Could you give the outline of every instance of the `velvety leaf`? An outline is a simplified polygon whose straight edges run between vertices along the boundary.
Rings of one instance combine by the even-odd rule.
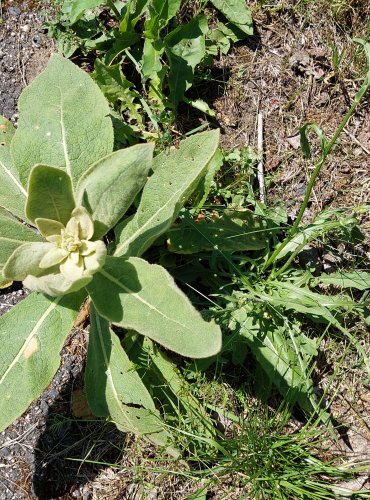
[[[195,135],[181,142],[179,148],[163,152],[153,159],[154,174],[148,180],[143,190],[140,205],[134,217],[128,222],[124,221],[117,229],[118,243],[115,253],[116,256],[127,255],[141,256],[162,233],[168,229],[176,218],[180,210],[205,173],[209,162],[212,158],[217,148],[219,139],[219,131],[216,130]]]
[[[29,275],[23,282],[24,286],[30,290],[48,295],[52,297],[64,296],[64,295],[79,291],[87,285],[91,281],[92,277],[90,276],[84,277],[77,279],[74,277],[73,281],[69,281],[62,273],[52,273],[41,276],[37,276]]]
[[[188,24],[181,25],[165,37],[164,41],[170,64],[169,78],[170,98],[176,107],[181,100],[186,90],[191,86],[194,75],[194,69],[201,61],[205,55],[205,35],[208,31],[208,22],[205,15],[198,15],[191,20]]]
[[[196,222],[190,216],[184,217],[181,224],[171,228],[168,234],[168,238],[169,250],[176,253],[185,254],[207,251],[217,250],[227,252],[255,250],[266,248],[268,241],[265,235],[265,229],[261,219],[248,210],[239,211],[227,210],[222,213],[221,217],[211,221],[205,221]]]
[[[89,166],[113,150],[113,131],[108,103],[95,83],[88,74],[66,59],[53,53],[46,69],[23,91],[19,100],[20,119],[11,146],[12,157],[22,183],[25,187],[32,167],[36,164],[52,165],[66,170],[75,185],[80,177]]]
[[[132,203],[135,197],[142,188],[147,179],[148,173],[151,167],[154,144],[140,144],[121,150],[117,151],[95,163],[81,178],[77,186],[76,198],[78,205],[84,205],[92,215],[95,225],[94,237],[98,239],[102,236],[120,220]]]
[[[3,430],[25,411],[31,402],[39,396],[52,379],[60,364],[60,351],[66,338],[72,327],[83,299],[82,293],[57,298],[52,300],[42,295],[32,294],[14,307],[10,311],[0,318],[0,341],[1,345],[0,368],[0,430]]]
[[[25,217],[24,206],[26,201],[27,193],[20,181],[16,169],[14,168],[10,153],[10,143],[15,131],[15,129],[11,122],[0,115],[0,206],[5,208],[20,218],[24,219]]]
[[[250,10],[247,6],[245,0],[210,0],[217,9],[221,11],[224,16],[230,21],[235,24],[238,28],[248,35],[253,35],[253,23],[251,14]]]
[[[87,287],[93,302],[99,314],[121,327],[134,330],[149,337],[167,348],[185,356],[196,358],[208,357],[219,352],[221,345],[221,330],[214,322],[205,322],[185,295],[176,285],[173,279],[163,267],[151,264],[139,258],[132,257],[127,260],[115,257],[107,257],[106,263],[103,269],[96,273],[93,280]]]
[[[42,218],[54,220],[60,222],[65,226],[69,220],[72,212],[75,207],[75,202],[72,189],[71,179],[65,171],[60,169],[44,165],[37,165],[32,169],[29,181],[28,192],[28,198],[26,208],[27,217],[33,222],[38,218]]]
[[[43,240],[39,235],[17,220],[4,210],[0,208],[0,272],[1,272],[7,260],[18,247],[28,242],[38,242]],[[0,280],[1,282],[1,275]]]
[[[201,210],[209,195],[214,178],[216,174],[223,164],[224,156],[219,148],[218,148],[212,158],[208,164],[207,170],[205,176],[201,181],[197,190],[197,194],[193,203],[193,207],[196,207],[196,214]]]
[[[30,274],[36,276],[40,275],[43,271],[39,266],[42,259],[51,249],[55,248],[52,243],[44,242],[33,242],[31,243],[25,243],[17,247],[7,261],[3,269],[3,274],[6,279],[17,281],[22,281]]]
[[[85,388],[90,408],[96,416],[109,417],[122,432],[131,432],[144,436],[155,444],[165,446],[170,435],[165,430],[159,414],[149,393],[121,345],[118,337],[109,327],[108,321],[99,316],[91,306],[91,324],[86,368],[85,373]]]

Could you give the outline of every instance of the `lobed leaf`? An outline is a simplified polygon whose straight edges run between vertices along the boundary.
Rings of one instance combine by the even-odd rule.
[[[338,286],[342,288],[354,288],[362,291],[366,290],[370,288],[370,273],[363,271],[358,271],[348,272],[338,271],[332,274],[322,274],[314,279],[314,284],[320,283],[324,285],[331,285]]]
[[[195,17],[187,24],[179,26],[164,38],[165,45],[170,65],[168,81],[170,89],[170,99],[176,107],[183,98],[184,94],[191,86],[194,75],[194,68],[201,62],[205,55],[205,36],[208,31],[208,24],[207,17],[201,14]]]
[[[238,309],[233,313],[233,317],[240,325],[240,334],[248,343],[249,347],[267,375],[289,402],[293,403],[298,402],[303,409],[309,413],[317,406],[313,391],[313,385],[310,375],[310,364],[313,357],[317,354],[315,342],[300,332],[299,326],[293,323],[283,325],[281,321],[275,322],[273,318],[265,318],[263,314],[251,311],[247,307]]]
[[[11,144],[11,154],[22,184],[26,186],[32,167],[37,164],[51,165],[64,169],[70,176],[75,186],[79,178],[90,165],[113,151],[113,129],[109,116],[110,110],[107,102],[100,90],[89,75],[68,60],[54,53],[50,59],[47,67],[22,93],[19,100],[19,123]]]
[[[0,339],[1,345],[0,368],[0,430],[3,430],[25,411],[31,402],[39,396],[52,379],[60,364],[60,351],[66,338],[72,327],[84,296],[80,293],[57,298],[52,300],[40,294],[32,294],[25,299],[0,318]]]
[[[151,246],[154,241],[170,227],[187,199],[196,187],[206,171],[209,162],[212,158],[217,148],[219,139],[219,130],[214,130],[193,136],[181,142],[179,149],[174,149],[162,153],[155,157],[153,163],[154,174],[150,177],[143,190],[140,204],[136,213],[129,221],[125,221],[117,227],[116,232],[118,244],[115,252],[115,256],[140,256]]]
[[[151,264],[137,257],[131,257],[127,260],[115,257],[107,257],[104,268],[95,274],[93,280],[87,287],[93,303],[100,315],[121,327],[134,330],[161,344],[167,348],[184,356],[199,358],[209,357],[219,352],[221,345],[221,330],[214,322],[207,322],[203,320],[200,314],[192,305],[186,296],[176,285],[173,279],[165,269],[158,265]]]

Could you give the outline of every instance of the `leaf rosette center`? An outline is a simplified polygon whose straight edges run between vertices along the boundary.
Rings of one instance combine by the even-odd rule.
[[[8,260],[4,269],[4,275],[14,280],[22,281],[27,288],[53,296],[57,296],[75,291],[85,286],[91,281],[93,274],[103,266],[106,258],[106,247],[102,241],[91,241],[94,233],[94,223],[88,211],[83,207],[73,208],[70,219],[65,226],[59,221],[43,218],[36,218],[35,223],[40,232],[44,236],[46,241],[41,243],[27,243],[17,248]]]

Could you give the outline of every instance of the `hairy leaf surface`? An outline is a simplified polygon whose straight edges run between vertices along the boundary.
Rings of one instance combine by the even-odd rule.
[[[109,327],[108,321],[97,314],[94,307],[91,307],[91,327],[89,337],[89,343],[87,363],[85,375],[86,392],[90,408],[96,416],[110,417],[122,432],[132,432],[143,435],[155,444],[165,446],[169,435],[164,429],[160,416],[149,393],[121,345],[118,337]]]
[[[157,238],[169,228],[187,199],[195,188],[206,171],[208,163],[212,158],[218,146],[219,134],[218,129],[193,136],[181,142],[179,149],[175,149],[163,152],[154,158],[153,165],[154,174],[150,177],[143,190],[140,205],[134,217],[129,221],[118,226],[116,232],[118,242],[115,255],[119,256],[128,255],[140,256],[148,249]]]
[[[0,115],[0,205],[19,217],[23,219],[25,218],[24,208],[26,200],[27,194],[19,179],[16,169],[14,168],[10,153],[10,144],[14,134],[15,129],[11,122]]]
[[[81,178],[77,186],[76,200],[77,204],[85,206],[90,212],[95,223],[94,238],[100,238],[120,220],[130,206],[147,179],[148,172],[151,167],[154,144],[139,144],[113,153],[95,163]]]
[[[73,194],[71,180],[68,174],[64,170],[44,165],[37,165],[32,170],[30,177],[28,189],[29,193],[26,208],[26,213],[29,219],[34,222],[36,218],[49,219],[60,222],[65,226],[69,220],[72,212],[75,207],[75,202]]]
[[[204,358],[218,353],[221,347],[221,330],[214,322],[207,322],[203,320],[200,314],[192,305],[186,296],[176,285],[173,279],[167,271],[159,265],[151,264],[139,258],[132,257],[127,260],[115,257],[107,257],[106,263],[103,269],[96,273],[93,280],[87,287],[93,302],[99,314],[121,327],[134,330],[149,337],[167,348],[185,356],[196,358]]]
[[[67,336],[71,329],[84,296],[80,293],[51,299],[40,294],[32,294],[0,318],[0,340],[1,344],[0,365],[0,430],[3,430],[25,411],[31,402],[36,399],[50,382],[60,363],[60,357],[59,353]]]
[[[74,186],[87,168],[102,157],[107,155],[113,150],[113,129],[109,116],[110,111],[107,101],[89,75],[69,61],[54,53],[51,57],[47,67],[22,93],[19,102],[20,120],[11,145],[13,160],[23,186],[26,186],[31,169],[36,164],[46,164],[65,169],[72,179]]]
[[[0,281],[2,281],[2,270],[6,262],[14,251],[21,245],[25,243],[42,241],[42,238],[36,233],[10,215],[8,212],[0,208]]]

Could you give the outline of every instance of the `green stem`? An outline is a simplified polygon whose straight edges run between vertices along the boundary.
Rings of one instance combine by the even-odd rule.
[[[122,20],[121,19],[121,14],[115,5],[113,1],[114,0],[107,0],[107,4],[113,12],[118,21]]]
[[[366,78],[359,91],[357,92],[353,102],[334,134],[330,142],[326,144],[310,178],[305,194],[304,198],[297,217],[293,225],[289,234],[285,239],[275,250],[265,264],[263,270],[265,270],[273,264],[280,253],[291,240],[292,236],[294,236],[298,230],[301,221],[308,204],[315,182],[327,158],[331,152],[338,138],[356,109],[362,98],[370,87],[370,83],[369,78]],[[280,274],[287,267],[285,266],[277,273]]]

